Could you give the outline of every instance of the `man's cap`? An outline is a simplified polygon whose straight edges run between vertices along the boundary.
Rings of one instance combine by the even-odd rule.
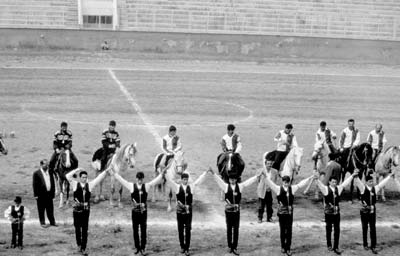
[[[22,201],[22,200],[20,196],[16,196],[14,200],[15,203],[21,203]]]
[[[110,127],[111,126],[116,126],[116,121],[112,120],[109,122]]]

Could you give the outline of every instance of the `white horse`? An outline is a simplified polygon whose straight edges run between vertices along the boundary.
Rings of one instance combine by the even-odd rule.
[[[399,165],[400,155],[400,148],[396,146],[391,146],[377,156],[375,163],[376,184],[378,184],[380,179],[380,178],[384,178],[393,171],[393,168],[398,166]],[[383,201],[387,201],[384,193],[384,188],[382,188],[381,191],[381,196]]]
[[[162,169],[158,166],[156,166],[157,159],[160,157],[160,154],[156,156],[154,163],[155,173],[155,175],[157,175],[165,170],[166,170],[165,176],[166,175],[168,175],[168,177],[178,183],[180,179],[180,175],[184,172],[187,166],[187,164],[185,161],[184,157],[184,153],[183,151],[179,151],[175,153],[173,158],[171,159],[166,167]],[[172,189],[165,185],[168,184],[164,181],[161,185],[161,192],[166,192],[168,196],[168,211],[171,211],[172,207],[171,208],[172,194]],[[155,200],[155,196],[157,189],[155,185],[153,192],[152,202],[156,201]]]
[[[125,172],[129,168],[134,168],[136,162],[135,157],[137,152],[136,143],[132,144],[124,144],[121,148],[117,149],[115,153],[107,163],[104,169],[108,169],[112,168],[115,173]],[[110,205],[114,205],[113,201],[113,197],[115,192],[115,179],[112,174],[110,182],[111,188],[111,194],[109,199]],[[97,160],[92,162],[92,166],[96,171],[96,176],[100,174],[102,170],[101,169],[101,160]],[[119,188],[118,206],[122,209],[121,197],[123,188],[121,184]],[[101,192],[95,197],[95,201],[98,201],[102,197],[102,189],[103,181],[100,182],[99,191]]]
[[[291,184],[293,181],[295,173],[297,175],[300,170],[301,166],[301,159],[303,155],[303,148],[297,147],[293,147],[289,152],[285,159],[282,163],[278,172],[281,177],[285,176],[289,176],[291,179]],[[266,160],[265,162],[266,157],[269,152],[265,152],[263,156],[263,163],[264,169],[266,168],[265,163],[266,165]]]

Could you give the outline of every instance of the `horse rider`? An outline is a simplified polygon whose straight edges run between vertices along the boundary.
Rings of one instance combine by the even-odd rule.
[[[225,207],[225,212],[227,231],[227,240],[229,253],[233,253],[235,255],[239,255],[239,252],[237,250],[239,234],[240,218],[240,204],[242,196],[242,192],[244,188],[248,187],[255,182],[256,182],[259,176],[263,175],[263,173],[258,174],[250,178],[243,182],[237,183],[237,175],[233,173],[229,173],[229,185],[223,180],[210,168],[208,171],[213,175],[216,182],[220,189],[224,191],[226,204]]]
[[[334,144],[333,145],[333,140],[336,140],[337,137],[335,133],[327,127],[327,123],[325,121],[321,121],[320,124],[320,128],[317,130],[316,135],[316,142],[320,142],[321,144],[325,143],[328,147],[329,148],[331,153],[335,153],[336,150]]]
[[[177,217],[178,233],[181,250],[181,253],[186,256],[190,256],[190,243],[191,239],[192,217],[192,210],[193,196],[198,186],[204,179],[208,171],[205,171],[193,182],[189,184],[189,173],[185,172],[181,174],[181,180],[178,185],[169,175],[165,175],[165,177],[170,186],[176,195],[176,199],[177,203],[176,208]]]
[[[241,169],[237,172],[242,173],[243,170],[245,165],[245,164],[241,156],[240,155],[240,151],[242,150],[242,146],[241,142],[240,137],[236,132],[235,134],[235,129],[236,127],[232,124],[228,124],[227,127],[227,133],[223,136],[220,145],[221,143],[222,150],[223,152],[219,158],[218,162],[218,166],[222,164],[227,157],[227,154],[232,153],[236,156],[238,160],[241,167]]]
[[[360,180],[358,176],[354,177],[355,184],[359,190],[361,194],[361,199],[362,207],[360,210],[360,215],[362,224],[363,244],[365,250],[371,249],[373,254],[377,254],[376,247],[377,242],[376,235],[376,209],[377,193],[384,187],[391,177],[394,177],[394,173],[391,173],[377,185],[374,185],[374,178],[370,175],[365,176],[365,184]],[[368,225],[370,229],[370,233],[371,245],[372,246],[368,247],[368,240],[367,236],[368,232]]]
[[[108,129],[104,130],[102,134],[102,138],[101,140],[103,148],[103,150],[101,160],[101,169],[104,169],[107,164],[108,158],[108,156],[114,154],[116,150],[116,149],[120,147],[120,139],[119,134],[115,129],[116,125],[116,121],[112,120],[109,122],[109,126]]]
[[[297,141],[296,137],[292,131],[293,129],[293,125],[291,124],[286,124],[285,129],[278,132],[274,138],[274,141],[278,142],[277,143],[277,149],[275,152],[275,156],[274,163],[272,167],[277,170],[278,170],[279,172],[281,163],[282,163],[288,154],[292,147],[298,147]]]
[[[271,179],[271,178],[268,174],[265,180],[270,187],[273,192],[277,195],[278,207],[277,214],[279,218],[280,233],[281,247],[281,252],[289,256],[292,255],[291,250],[292,233],[293,219],[293,206],[294,196],[297,191],[302,188],[307,186],[314,179],[314,175],[304,179],[295,185],[290,185],[290,177],[286,175],[282,177],[282,185],[280,186],[276,185]]]
[[[159,165],[161,168],[165,168],[168,164],[169,160],[173,158],[175,153],[183,149],[182,148],[180,137],[176,134],[177,130],[177,128],[173,125],[172,124],[169,128],[169,132],[162,139],[162,149],[164,153],[161,160],[160,161]]]
[[[72,132],[68,129],[68,125],[67,123],[63,121],[60,125],[60,130],[55,132],[53,142],[53,146],[54,152],[50,159],[49,165],[49,169],[50,171],[54,171],[55,165],[60,154],[63,150],[70,150],[70,154],[71,162],[79,163],[78,162],[78,161],[71,149],[72,147]]]
[[[382,151],[387,141],[385,133],[382,129],[382,124],[378,123],[377,125],[376,123],[375,129],[370,132],[367,137],[367,144],[368,142],[371,146],[373,150],[373,162],[375,162],[376,158]]]
[[[129,182],[123,178],[117,173],[113,169],[109,169],[110,175],[114,175],[115,179],[119,181],[123,186],[129,190],[131,194],[132,208],[132,222],[133,234],[134,242],[136,250],[135,254],[146,255],[147,231],[147,203],[148,193],[152,187],[162,182],[163,180],[164,173],[160,173],[156,178],[149,182],[145,183],[144,180],[144,173],[140,171],[136,173],[136,183]],[[139,234],[139,227],[140,229],[140,237]]]
[[[78,251],[84,255],[88,255],[86,249],[88,233],[88,229],[90,212],[90,203],[91,193],[96,185],[100,183],[102,179],[104,179],[108,172],[104,171],[100,174],[92,181],[88,181],[88,176],[87,172],[82,169],[78,168],[66,174],[67,181],[68,180],[72,187],[74,199],[73,216],[74,225],[75,229],[76,242],[78,247]],[[74,178],[79,171],[79,178]]]
[[[342,132],[340,138],[340,144],[339,146],[341,154],[341,165],[344,169],[348,163],[348,162],[352,149],[360,144],[360,135],[359,130],[354,127],[355,123],[354,119],[349,119],[348,122],[348,127],[344,128]]]
[[[339,204],[340,200],[340,196],[343,191],[344,187],[346,187],[358,173],[354,171],[353,175],[349,176],[342,184],[338,185],[340,180],[335,176],[331,176],[329,179],[329,185],[326,185],[317,178],[317,184],[320,190],[324,196],[324,208],[326,228],[326,236],[328,251],[332,251],[338,255],[339,255],[343,252],[339,248],[340,226],[340,209]],[[334,242],[332,247],[331,235],[332,231],[332,225],[334,230]],[[318,178],[318,176],[315,177]]]

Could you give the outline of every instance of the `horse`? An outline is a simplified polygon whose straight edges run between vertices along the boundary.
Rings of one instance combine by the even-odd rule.
[[[96,176],[100,174],[103,171],[112,168],[115,173],[123,172],[130,168],[134,168],[136,163],[135,157],[137,153],[137,149],[136,142],[132,144],[125,144],[121,147],[116,150],[115,154],[110,157],[107,162],[106,166],[101,169],[101,161],[95,158],[97,151],[95,153],[93,157],[94,161],[92,161],[92,166],[96,172]],[[115,191],[115,176],[111,175],[110,185],[111,189],[111,194],[109,200],[111,206],[114,206],[113,198]],[[98,202],[100,198],[105,198],[102,194],[102,190],[103,180],[99,185],[99,191],[100,193],[95,196],[95,202]],[[118,207],[122,208],[123,206],[121,202],[123,188],[121,184],[118,190],[119,192],[118,203]]]
[[[367,175],[373,174],[373,169],[371,168],[373,164],[372,158],[373,150],[369,143],[362,143],[351,150],[348,157],[347,161],[342,161],[346,164],[342,165],[342,183],[344,179],[347,172],[351,174],[357,169],[360,180]],[[351,202],[353,202],[352,196],[354,189],[354,180],[353,178],[350,188]]]
[[[59,208],[62,208],[64,204],[64,194],[66,194],[66,198],[65,203],[68,204],[69,196],[70,184],[68,180],[66,178],[66,174],[71,171],[77,168],[78,168],[78,162],[73,161],[73,158],[70,157],[71,153],[70,149],[61,150],[59,154],[54,167],[54,171],[56,175],[58,183],[60,190],[60,197]]]
[[[280,170],[278,170],[278,173],[280,177],[289,176],[291,180],[290,183],[292,183],[294,178],[294,174],[299,172],[301,167],[301,160],[303,153],[303,148],[299,147],[293,147],[289,152],[284,161],[281,163]],[[263,155],[263,164],[264,168],[266,168],[265,163],[266,163],[266,159],[270,159],[271,158],[270,154],[275,154],[275,150],[270,152],[265,152]]]
[[[217,165],[219,172],[219,173],[223,180],[227,183],[229,183],[229,174],[233,173],[237,178],[237,182],[240,183],[241,181],[241,176],[243,172],[244,168],[243,164],[240,163],[240,160],[238,156],[232,152],[227,152],[229,153],[223,153],[218,156],[217,161]],[[220,161],[221,157],[225,157],[225,158],[222,162]]]
[[[399,164],[400,152],[400,148],[397,146],[391,146],[386,149],[385,152],[381,152],[377,157],[375,162],[375,166],[376,182],[377,185],[379,182],[380,178],[384,178],[388,176],[387,175],[391,173],[393,167],[397,167]],[[382,201],[386,201],[385,195],[384,192],[384,188],[382,188],[381,191],[381,195]]]
[[[166,172],[165,174],[172,180],[178,182],[182,173],[186,170],[187,164],[184,158],[184,151],[178,151],[174,153],[173,158],[169,160],[165,168],[161,168],[158,163],[163,153],[157,155],[154,162],[155,176],[157,176],[164,171]],[[172,196],[173,196],[171,188],[167,189],[165,178],[164,181],[157,189],[157,186],[154,187],[153,192],[152,202],[156,201],[155,200],[155,195],[158,188],[162,193],[166,193],[168,196],[168,206],[167,211],[170,212],[172,208],[171,206],[172,200]]]
[[[3,155],[7,155],[8,153],[7,147],[6,146],[2,138],[0,136],[0,153],[5,154]]]

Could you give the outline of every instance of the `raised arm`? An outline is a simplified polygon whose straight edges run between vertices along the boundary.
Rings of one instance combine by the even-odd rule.
[[[265,179],[266,182],[271,189],[273,191],[274,191],[275,194],[279,194],[280,190],[280,187],[273,182],[270,177],[270,175],[267,175]]]
[[[328,187],[322,183],[318,178],[317,181],[317,185],[320,190],[324,196],[327,196],[328,194]]]
[[[115,173],[113,174],[116,180],[127,189],[131,192],[129,193],[133,193],[133,183],[127,181],[123,178],[117,173]]]
[[[158,176],[151,181],[147,183],[145,183],[146,185],[146,191],[147,191],[152,187],[162,182],[163,178],[163,174],[161,172]]]
[[[207,173],[207,171],[204,172],[193,182],[192,186],[195,186],[193,187],[197,186],[202,183]]]
[[[66,178],[70,183],[74,180],[76,180],[76,178],[73,178],[73,175],[77,173],[77,172],[81,170],[81,168],[77,168],[69,172],[65,175]]]
[[[227,192],[228,184],[227,184],[215,173],[213,173],[213,176],[215,180],[217,183],[217,184],[220,188],[222,190],[225,192]]]
[[[360,177],[356,176],[354,178],[354,185],[356,185],[356,186],[359,190],[361,194],[363,194],[365,189],[365,186],[359,178]]]
[[[387,183],[393,175],[393,174],[392,172],[389,176],[384,179],[377,185],[376,184],[375,189],[376,193],[383,188],[384,188]]]
[[[294,195],[297,191],[297,190],[302,188],[306,186],[307,186],[308,183],[311,182],[314,176],[315,175],[313,175],[309,177],[304,179],[297,184],[293,186],[292,187],[292,192]]]
[[[107,171],[104,171],[98,175],[95,179],[89,182],[89,185],[91,189],[92,189],[104,179],[107,174]]]
[[[344,180],[342,184],[338,185],[338,191],[339,195],[340,195],[345,187],[349,184],[350,184],[350,183],[355,176],[355,175],[359,175],[355,173],[354,174],[349,176],[348,178]]]
[[[252,177],[243,182],[239,183],[239,188],[241,192],[244,188],[245,188],[249,186],[255,182],[256,182],[258,177],[260,176],[258,175],[256,175]]]

